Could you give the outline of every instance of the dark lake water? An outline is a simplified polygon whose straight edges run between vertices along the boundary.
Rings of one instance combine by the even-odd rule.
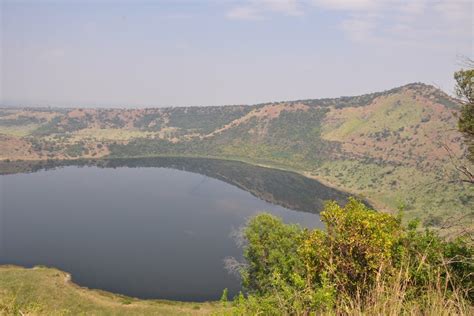
[[[15,173],[0,176],[0,264],[15,264],[25,266],[43,265],[55,267],[71,273],[74,281],[80,285],[142,298],[154,298],[199,301],[218,299],[225,287],[231,296],[240,290],[240,280],[225,269],[224,259],[231,256],[241,258],[242,249],[238,248],[231,233],[244,224],[248,218],[261,211],[266,211],[281,217],[286,222],[297,223],[307,227],[321,226],[318,214],[324,199],[346,200],[345,194],[293,173],[257,167],[235,162],[201,159],[163,158],[159,159],[114,160],[100,162],[64,163],[58,167],[58,163],[27,164],[18,166],[2,166],[2,173]]]

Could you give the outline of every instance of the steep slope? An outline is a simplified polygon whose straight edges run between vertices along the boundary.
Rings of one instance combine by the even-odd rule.
[[[4,109],[0,110],[0,148],[9,148],[0,153],[2,159],[45,159],[50,158],[67,159],[81,157],[126,157],[171,155],[227,158],[294,170],[319,179],[336,187],[367,198],[377,207],[392,211],[403,206],[409,217],[417,216],[429,225],[440,225],[446,217],[473,215],[473,190],[457,181],[445,145],[459,158],[465,151],[461,134],[456,131],[458,104],[446,94],[432,86],[416,83],[386,91],[354,97],[290,101],[246,106],[196,107],[145,109]]]

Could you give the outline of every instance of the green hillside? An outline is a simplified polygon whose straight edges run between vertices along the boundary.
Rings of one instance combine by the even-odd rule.
[[[296,171],[352,194],[366,198],[377,208],[393,212],[403,206],[407,218],[419,217],[426,225],[441,226],[447,217],[467,216],[463,223],[473,223],[474,190],[458,180],[445,146],[449,147],[456,157],[462,157],[465,151],[461,135],[456,129],[458,105],[455,100],[432,86],[416,83],[390,90],[361,96],[268,103],[249,106],[191,107],[135,109],[0,109],[0,160],[32,160],[119,157],[169,156],[193,156],[231,159]]]

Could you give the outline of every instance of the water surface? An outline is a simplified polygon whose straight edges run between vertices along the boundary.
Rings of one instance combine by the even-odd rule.
[[[232,256],[240,259],[242,250],[237,247],[231,233],[243,225],[248,218],[264,210],[281,217],[286,222],[298,223],[307,227],[321,226],[318,213],[323,199],[333,198],[343,200],[346,196],[315,181],[304,178],[296,174],[237,163],[199,159],[165,159],[147,160],[119,160],[49,169],[55,165],[28,168],[22,171],[37,171],[0,176],[0,264],[15,264],[25,266],[43,265],[52,266],[71,273],[75,282],[81,285],[142,298],[155,298],[198,301],[218,299],[224,288],[228,288],[231,296],[240,290],[240,281],[225,270],[223,259]]]

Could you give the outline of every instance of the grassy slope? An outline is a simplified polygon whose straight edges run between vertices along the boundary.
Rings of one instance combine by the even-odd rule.
[[[69,274],[56,269],[39,267],[31,269],[12,266],[0,266],[0,315],[20,314],[49,315],[210,315],[223,315],[227,310],[219,303],[195,303],[155,300],[141,300],[97,290],[92,290],[78,286],[71,282]]]
[[[363,108],[347,108],[331,112],[327,121],[334,120],[324,125],[323,139],[341,142],[346,155],[343,159],[325,161],[318,171],[319,176],[338,186],[348,188],[352,192],[370,197],[380,207],[394,209],[404,205],[409,217],[416,216],[432,224],[450,216],[472,213],[473,194],[472,187],[458,183],[447,183],[456,178],[456,174],[452,173],[452,166],[442,146],[447,143],[457,154],[462,152],[462,143],[455,129],[457,119],[445,107],[428,99],[423,99],[410,91],[401,95],[391,95]]]
[[[474,191],[458,182],[452,183],[456,176],[442,143],[448,144],[456,155],[460,156],[464,150],[461,135],[456,132],[456,104],[447,96],[435,88],[421,84],[412,84],[384,92],[356,97],[273,103],[250,106],[238,106],[125,110],[72,109],[68,110],[0,110],[0,133],[6,134],[0,140],[0,158],[17,159],[67,159],[81,157],[95,158],[109,155],[117,157],[174,155],[181,156],[218,157],[293,170],[321,180],[333,186],[367,198],[378,208],[393,211],[403,204],[409,218],[419,217],[427,223],[438,225],[448,216],[467,214],[473,215]],[[40,125],[35,131],[31,129],[32,124]]]

